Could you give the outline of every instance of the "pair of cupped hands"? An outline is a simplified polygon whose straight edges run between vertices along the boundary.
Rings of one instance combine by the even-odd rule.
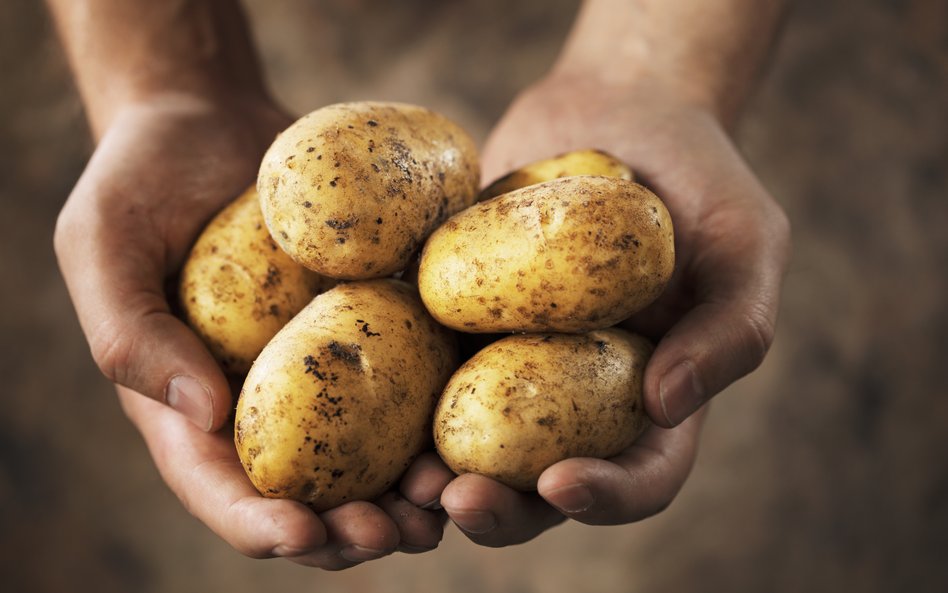
[[[282,556],[300,564],[339,570],[398,551],[412,554],[437,548],[449,517],[474,543],[496,547],[526,542],[567,518],[590,524],[625,524],[649,517],[668,506],[684,483],[695,460],[705,401],[760,364],[773,339],[779,291],[790,241],[787,219],[734,148],[724,125],[711,110],[656,89],[616,88],[593,93],[577,81],[548,77],[519,94],[490,135],[482,151],[482,180],[486,183],[523,164],[575,149],[602,148],[623,160],[666,202],[676,229],[676,270],[661,299],[626,324],[658,342],[645,374],[645,405],[654,425],[628,449],[608,460],[577,458],[559,462],[542,473],[536,493],[520,493],[478,474],[455,476],[432,451],[418,457],[394,489],[373,502],[352,502],[317,515],[299,502],[264,498],[255,490],[239,462],[227,418],[236,395],[200,339],[171,312],[169,285],[206,222],[254,181],[263,152],[292,119],[267,99],[226,94],[168,94],[141,98],[112,113],[93,156],[61,212],[55,234],[56,254],[97,365],[116,384],[123,409],[142,435],[163,478],[187,509],[237,550],[252,557]]]

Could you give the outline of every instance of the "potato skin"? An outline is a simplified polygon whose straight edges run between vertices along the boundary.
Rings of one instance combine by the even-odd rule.
[[[479,179],[477,148],[466,132],[445,117],[421,107],[397,103],[360,102],[331,105],[309,113],[280,134],[263,159],[258,178],[262,209],[271,234],[283,249],[304,266],[328,276],[343,279],[364,279],[388,276],[404,268],[424,239],[447,218],[475,201]]]
[[[494,181],[479,194],[479,200],[484,200],[525,187],[563,177],[582,175],[594,175],[616,177],[628,180],[634,180],[634,175],[631,169],[619,159],[604,151],[596,149],[585,149],[572,151],[528,164]]]
[[[353,500],[370,500],[386,491],[430,441],[430,424],[435,402],[458,362],[453,333],[437,325],[425,311],[414,289],[399,280],[379,280],[340,285],[316,298],[276,335],[256,360],[245,382],[236,411],[235,442],[241,462],[255,487],[266,497],[295,499],[320,512]]]
[[[580,332],[609,327],[639,311],[659,296],[670,278],[674,267],[674,241],[671,218],[661,200],[645,187],[623,179],[598,176],[574,176],[525,187],[479,203],[447,220],[428,240],[422,253],[418,283],[424,304],[440,323],[463,332]]]
[[[275,244],[266,229],[255,188],[250,188],[225,208],[210,222],[195,243],[182,270],[179,287],[179,297],[187,322],[205,342],[224,370],[230,375],[242,375],[248,372],[253,361],[266,344],[291,318],[318,294],[334,285],[335,281],[310,271],[296,263]]]
[[[440,456],[455,473],[480,473],[521,491],[535,490],[539,476],[550,465],[570,457],[611,457],[629,446],[649,425],[642,400],[644,369],[653,347],[646,339],[616,328],[576,335],[560,334],[511,335],[486,347],[458,369],[446,387],[435,412],[434,439]]]

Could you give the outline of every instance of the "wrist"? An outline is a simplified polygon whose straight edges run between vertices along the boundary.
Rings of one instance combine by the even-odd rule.
[[[573,102],[588,104],[580,107],[588,112],[602,115],[616,111],[661,114],[668,116],[683,114],[710,120],[724,129],[730,129],[736,114],[728,110],[722,102],[706,87],[663,74],[642,69],[621,75],[586,69],[581,70],[559,62],[549,73],[530,88],[530,92],[541,94],[568,94]]]
[[[223,118],[249,130],[259,129],[272,140],[272,134],[284,128],[292,121],[288,114],[263,90],[241,88],[222,84],[208,84],[197,87],[172,86],[152,89],[141,88],[114,96],[111,101],[89,105],[89,114],[94,136],[98,139],[116,122],[131,114],[155,117],[206,117]]]
[[[197,81],[177,81],[162,85],[155,83],[142,84],[130,83],[116,85],[106,93],[87,95],[84,102],[92,132],[96,139],[101,137],[123,113],[148,111],[154,113],[208,113],[228,111],[262,115],[273,112],[283,113],[263,87],[252,88],[231,84],[210,78]]]
[[[783,13],[784,0],[715,0],[707,2],[669,2],[665,0],[639,0],[632,2],[617,0],[584,0],[572,30],[553,70],[555,76],[577,77],[608,88],[628,86],[650,89],[655,88],[664,95],[713,114],[727,128],[732,126],[744,101],[756,83],[772,45]]]
[[[94,132],[99,137],[116,113],[130,105],[150,101],[153,97],[171,94],[211,99],[229,95],[266,97],[266,91],[259,65],[240,5],[234,0],[179,0],[164,2],[149,2],[145,0],[47,0],[59,30]]]

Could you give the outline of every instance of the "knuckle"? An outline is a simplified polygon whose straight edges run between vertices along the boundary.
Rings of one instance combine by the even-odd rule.
[[[202,488],[194,488],[195,484],[208,484],[216,481],[214,476],[231,462],[224,459],[211,459],[199,463],[188,472],[185,480],[173,488],[180,502],[187,512],[200,521],[205,523],[223,538],[239,553],[249,558],[260,559],[273,557],[272,548],[269,542],[252,538],[244,528],[248,523],[247,516],[252,514],[253,505],[258,502],[254,498],[240,498],[230,501],[218,508],[209,507]]]
[[[106,322],[98,326],[88,339],[92,356],[100,371],[113,383],[129,386],[130,374],[129,370],[135,348],[135,339],[133,335],[116,327],[112,323]]]
[[[748,364],[748,372],[758,367],[763,361],[775,337],[775,324],[772,316],[764,306],[756,306],[744,313],[744,318],[740,326],[740,340],[746,355],[745,359]]]
[[[778,205],[774,203],[772,216],[773,224],[773,228],[772,235],[785,258],[788,254],[792,240],[792,224],[790,218],[782,208]]]
[[[776,209],[776,222],[779,236],[784,242],[789,243],[792,237],[792,224],[790,218],[782,208],[778,207]]]
[[[55,224],[53,236],[53,244],[54,252],[60,261],[68,254],[74,243],[75,230],[77,226],[74,215],[72,214],[73,210],[70,206],[71,202],[67,202],[58,215]]]

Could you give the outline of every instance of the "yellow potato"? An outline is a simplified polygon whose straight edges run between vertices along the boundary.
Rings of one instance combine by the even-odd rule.
[[[255,487],[266,497],[297,499],[319,512],[353,500],[370,500],[385,492],[402,474],[414,457],[430,444],[430,423],[435,402],[458,362],[453,333],[437,325],[424,309],[413,287],[395,279],[342,284],[319,296],[278,333],[258,357],[246,379],[236,411],[235,441],[241,462]]]
[[[648,305],[662,292],[674,268],[674,242],[671,218],[661,200],[645,187],[625,179],[578,175],[529,186],[477,204],[451,218],[431,236],[423,249],[418,278],[419,291],[427,308],[440,323],[457,330],[475,333],[504,332],[580,332],[612,326]]]
[[[606,152],[595,149],[585,149],[573,151],[526,165],[496,180],[480,193],[479,200],[485,200],[517,189],[563,177],[582,175],[595,175],[634,180],[633,172],[626,164]]]
[[[197,240],[182,270],[179,288],[180,301],[188,323],[202,338],[226,372],[236,375],[246,374],[255,358],[271,338],[301,309],[316,295],[332,286],[336,282],[308,270],[293,261],[274,243],[265,227],[256,190],[251,187],[211,221]]]
[[[479,169],[475,143],[461,128],[443,116],[423,108],[404,104],[364,102],[332,105],[313,112],[294,123],[277,138],[264,157],[257,180],[266,223],[278,244],[296,261],[327,276],[344,279],[382,278],[403,269],[428,235],[449,216],[471,204],[476,199]]]
[[[577,335],[559,334],[512,335],[489,345],[459,368],[447,385],[437,407],[434,420],[434,438],[439,455],[454,472],[482,474],[522,491],[535,490],[540,474],[553,463],[572,457],[610,458],[630,445],[649,425],[642,399],[644,369],[653,348],[646,339],[615,328]]]

